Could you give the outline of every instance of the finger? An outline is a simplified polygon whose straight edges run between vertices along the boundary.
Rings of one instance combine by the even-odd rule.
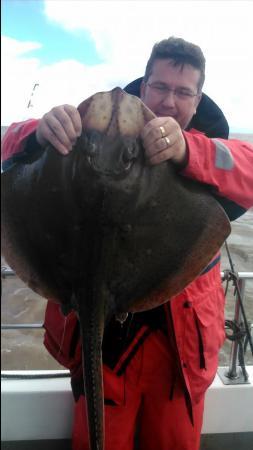
[[[171,159],[173,155],[172,149],[168,148],[167,149],[159,152],[154,155],[150,158],[149,157],[148,161],[151,165],[155,165]]]
[[[77,108],[73,107],[70,105],[64,105],[64,109],[67,114],[68,114],[72,121],[72,124],[76,132],[77,136],[80,136],[82,131],[82,123],[80,114]]]
[[[48,144],[50,144],[56,148],[60,153],[65,154],[69,153],[71,146],[70,144],[65,144],[59,139],[57,134],[54,131],[48,124],[46,121],[45,116],[44,117],[40,124],[38,129],[37,130],[36,135],[38,142],[40,142],[43,147],[44,147]]]
[[[60,108],[58,107],[53,109],[48,117],[49,119],[49,124],[52,129],[56,132],[62,133],[62,129],[64,132],[64,137],[62,134],[62,139],[66,139],[65,135],[71,143],[75,142],[77,138],[81,133],[81,129],[78,122],[82,120],[81,119],[77,109],[75,114],[75,108],[69,105],[65,105]],[[59,134],[58,138],[61,140],[61,136]],[[54,120],[55,118],[59,123]],[[78,120],[79,115],[79,121]]]
[[[148,135],[152,135],[155,139],[162,137],[162,132],[160,128],[161,127],[163,127],[166,134],[167,130],[166,129],[167,118],[154,118],[145,125],[142,131],[141,135],[142,139],[146,139]]]
[[[165,150],[173,144],[172,141],[171,137],[165,136],[164,138],[160,137],[157,141],[153,142],[149,142],[145,145],[144,146],[146,154],[147,157],[150,158],[156,154],[160,152]]]
[[[57,136],[45,122],[43,128],[42,132],[44,137],[46,141],[47,142],[52,145],[55,149],[61,153],[61,154],[66,155],[70,152],[70,146],[67,146],[62,143]]]
[[[54,139],[55,138],[62,144],[70,151],[77,137],[75,132],[73,129],[72,125],[67,124],[67,133],[63,125],[62,117],[62,113],[61,115],[61,119],[60,120],[52,114],[49,114],[44,116],[45,125],[47,126],[47,134],[48,132],[51,139],[53,135]],[[49,142],[51,142],[52,141],[48,138]],[[58,116],[60,115],[57,111]],[[70,133],[70,129],[72,129],[71,131]],[[70,121],[70,119],[67,120]]]
[[[162,138],[161,133],[157,128],[150,130],[150,131],[143,140],[143,144],[145,149],[148,154],[153,151],[155,152],[160,151],[164,148],[164,138]]]

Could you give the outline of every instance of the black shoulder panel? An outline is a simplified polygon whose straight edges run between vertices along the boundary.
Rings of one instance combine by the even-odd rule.
[[[223,113],[216,103],[209,97],[203,93],[195,115],[193,117],[187,129],[193,128],[202,132],[209,138],[219,138],[228,139],[229,133],[229,125]],[[216,195],[212,193],[212,194],[224,209],[231,221],[236,219],[246,212],[245,209],[232,201]],[[140,87],[143,77],[140,77],[127,85],[124,89],[127,93],[140,97]]]

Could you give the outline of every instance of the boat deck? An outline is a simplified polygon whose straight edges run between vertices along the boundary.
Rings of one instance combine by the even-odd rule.
[[[56,377],[56,371],[45,371],[41,372],[31,371],[29,378],[17,379],[2,379],[2,396],[1,411],[2,435],[1,450],[71,450],[71,434],[73,401],[68,372],[63,370],[60,377]],[[201,443],[201,450],[251,450],[253,446],[253,425],[252,416],[253,394],[253,366],[247,366],[249,377],[249,384],[224,385],[217,373],[213,383],[207,392]],[[9,372],[2,372],[3,377]],[[15,372],[18,377],[22,372]],[[40,378],[41,373],[45,378]],[[138,450],[138,443],[135,449]]]
[[[201,445],[200,450],[252,450],[253,440],[253,431],[248,433],[238,433],[203,435],[201,439]],[[1,448],[3,450],[71,450],[71,440],[67,439],[58,440],[54,439],[55,440],[43,440],[23,441],[1,442]],[[138,450],[138,444],[135,448],[135,450]]]

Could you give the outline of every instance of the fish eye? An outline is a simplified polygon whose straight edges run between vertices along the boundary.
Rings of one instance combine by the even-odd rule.
[[[91,156],[95,154],[98,146],[97,140],[92,137],[94,136],[90,136],[86,135],[85,138],[84,143],[84,147],[87,154]]]
[[[131,141],[126,144],[123,154],[123,158],[127,160],[135,158],[138,154],[138,146],[137,146],[135,141]]]
[[[129,143],[131,144],[128,144],[126,150],[127,148],[127,153],[130,155],[132,155],[134,151],[134,147],[133,144]]]
[[[88,150],[89,154],[95,154],[97,146],[95,142],[91,140],[89,143]]]

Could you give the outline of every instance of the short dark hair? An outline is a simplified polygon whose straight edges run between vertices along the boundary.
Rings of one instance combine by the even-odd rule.
[[[192,43],[188,42],[181,38],[171,37],[158,42],[154,45],[149,59],[147,63],[144,77],[144,81],[147,82],[149,77],[151,74],[153,65],[155,60],[160,59],[171,59],[174,66],[179,66],[183,69],[184,65],[188,64],[192,66],[200,71],[200,79],[198,85],[198,90],[201,91],[205,78],[205,58],[202,51],[200,47]]]

